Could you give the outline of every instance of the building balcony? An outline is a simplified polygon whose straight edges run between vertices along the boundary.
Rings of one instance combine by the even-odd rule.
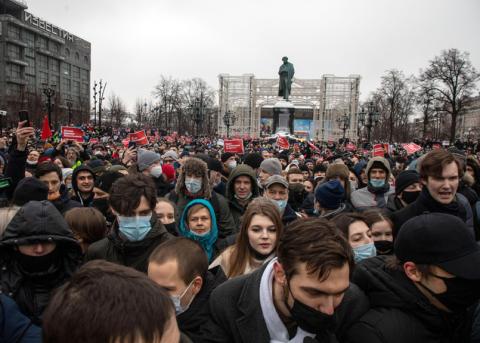
[[[66,58],[55,53],[49,51],[43,48],[37,47],[36,46],[35,51],[38,53],[51,57],[55,58],[59,60],[64,61],[65,59]]]
[[[28,66],[28,63],[19,59],[15,57],[7,56],[6,59],[7,62],[17,64],[26,67]]]
[[[28,44],[24,42],[19,39],[11,37],[5,36],[3,37],[6,42],[20,46],[26,48],[28,47]]]
[[[5,76],[5,81],[11,83],[19,84],[22,85],[26,85],[27,83],[27,81],[23,78],[19,77],[7,76],[9,75]]]

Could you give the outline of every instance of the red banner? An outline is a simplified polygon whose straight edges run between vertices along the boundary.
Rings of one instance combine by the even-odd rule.
[[[401,144],[403,148],[407,151],[407,155],[410,155],[415,153],[416,152],[421,150],[422,148],[422,147],[414,143],[411,143],[407,144]]]
[[[89,143],[94,144],[98,143],[100,141],[96,138],[91,138],[89,141]]]
[[[345,148],[348,151],[356,151],[357,149],[357,148],[354,144],[350,142],[350,143],[347,144]]]
[[[244,149],[243,140],[241,139],[231,139],[227,140],[228,139],[224,140],[224,152],[237,153],[242,154],[244,153]]]
[[[384,146],[383,144],[375,144],[373,147],[373,157],[380,156],[380,157],[384,157],[385,153]]]
[[[279,148],[284,149],[289,149],[290,145],[287,138],[283,136],[278,136],[276,143],[277,144]]]
[[[320,152],[320,149],[312,143],[311,142],[307,142],[310,148],[316,151]]]
[[[149,143],[147,137],[145,133],[145,131],[136,131],[138,132],[130,133],[129,136],[129,140],[132,141],[136,142],[137,145],[146,145]]]
[[[62,140],[72,140],[80,143],[84,142],[84,132],[82,129],[74,127],[62,126],[61,129]]]

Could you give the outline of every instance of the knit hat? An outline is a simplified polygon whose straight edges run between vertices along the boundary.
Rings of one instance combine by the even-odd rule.
[[[106,166],[104,161],[100,159],[92,159],[87,162],[87,166],[92,170],[94,174],[96,174],[105,170]]]
[[[267,173],[271,175],[281,175],[282,170],[282,166],[280,162],[277,158],[269,158],[265,160],[260,164],[260,169],[264,170]]]
[[[397,177],[395,181],[395,192],[397,195],[403,192],[403,190],[407,188],[409,186],[417,182],[420,182],[420,177],[419,173],[415,170],[405,170],[400,173]]]
[[[263,158],[261,154],[259,153],[250,153],[244,156],[244,163],[248,165],[254,169],[258,169],[263,160]]]
[[[14,192],[13,197],[13,204],[18,206],[22,206],[30,201],[34,200],[38,201],[47,200],[48,194],[48,186],[44,183],[36,178],[30,177],[26,177],[19,182]]]
[[[161,160],[161,156],[158,154],[154,152],[144,149],[138,149],[137,162],[138,168],[140,172],[144,171],[145,170],[153,164]]]
[[[166,152],[160,157],[163,159],[170,158],[176,161],[177,159],[178,161],[178,155],[175,151],[171,150],[169,150]]]
[[[37,164],[39,165],[46,162],[53,162],[52,157],[44,155],[43,155],[39,157],[38,162]]]
[[[114,182],[118,180],[120,178],[124,176],[124,175],[116,171],[108,171],[101,175],[96,182],[96,187],[100,188],[103,192],[110,193],[111,188]]]
[[[207,160],[208,170],[211,170],[222,173],[223,171],[222,163],[217,159],[215,158],[209,158],[208,162]]]
[[[65,179],[73,174],[73,169],[71,168],[62,168],[62,180],[66,180]]]
[[[167,163],[162,165],[162,172],[165,176],[166,177],[168,182],[173,181],[175,178],[175,169],[173,166],[173,165]]]
[[[345,195],[345,191],[340,182],[336,178],[320,185],[316,188],[315,193],[315,200],[319,203],[322,208],[327,209],[337,209],[340,205]]]
[[[221,155],[221,162],[224,163],[231,157],[236,155],[233,155],[235,154],[229,152],[226,152]]]

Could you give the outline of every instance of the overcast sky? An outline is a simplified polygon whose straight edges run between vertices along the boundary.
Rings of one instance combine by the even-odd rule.
[[[136,98],[150,98],[154,86],[162,75],[183,79],[202,77],[213,89],[218,90],[218,73],[236,74],[252,73],[259,78],[276,78],[282,55],[286,55],[294,65],[297,78],[320,78],[324,73],[339,76],[361,74],[361,100],[378,87],[381,75],[388,69],[395,68],[402,70],[408,75],[415,74],[443,49],[454,48],[470,52],[470,58],[476,68],[480,70],[480,0],[302,0],[292,1],[276,0],[140,0],[132,1],[110,0],[27,0],[30,12],[87,40],[92,43],[92,80],[105,79],[108,83],[106,94],[114,92],[121,97],[132,111]]]

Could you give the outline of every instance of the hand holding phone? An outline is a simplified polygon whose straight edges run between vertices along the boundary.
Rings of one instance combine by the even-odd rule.
[[[27,122],[22,126],[25,127],[30,127],[31,125],[29,119],[29,115],[28,111],[24,110],[20,110],[18,114],[19,114],[19,122]]]

